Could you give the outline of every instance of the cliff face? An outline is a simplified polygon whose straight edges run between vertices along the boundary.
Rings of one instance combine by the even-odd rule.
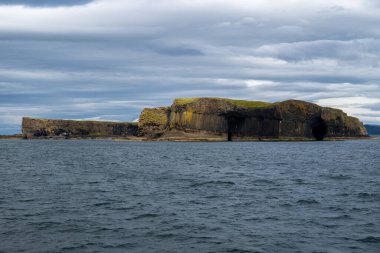
[[[28,118],[24,117],[22,123],[22,131],[24,138],[45,138],[49,137],[64,138],[84,138],[109,137],[130,136],[137,135],[138,129],[137,124],[129,123],[106,122],[90,121],[59,120],[47,119],[40,119]]]
[[[141,112],[138,125],[139,129],[139,134],[140,136],[144,136],[152,138],[157,138],[161,136],[167,129],[168,121],[169,120],[170,108],[168,107],[161,107],[157,108],[146,108]]]
[[[292,100],[275,103],[268,103],[256,101],[248,101],[217,98],[197,98],[193,99],[176,99],[170,107],[147,108],[142,111],[138,124],[109,122],[60,120],[23,118],[22,127],[24,138],[78,138],[113,137],[127,137],[138,136],[142,139],[159,140],[251,140],[259,139],[299,140],[333,138],[363,137],[368,135],[364,126],[357,118],[351,117],[342,111],[337,109],[323,107],[307,102]]]
[[[159,121],[155,121],[155,128],[160,130],[160,136],[167,134],[171,131],[180,131],[184,132],[193,131],[204,131],[211,134],[224,135],[228,140],[237,139],[267,138],[272,139],[314,139],[321,140],[327,137],[358,137],[367,136],[366,130],[361,122],[356,118],[350,117],[341,110],[321,107],[315,104],[294,100],[290,100],[273,104],[253,101],[244,101],[214,98],[199,98],[195,99],[176,99],[170,108],[157,114]],[[142,124],[140,126],[140,132],[145,133],[149,133],[151,129]],[[154,109],[149,109],[149,112],[155,114]],[[167,120],[164,120],[164,115],[168,115]]]

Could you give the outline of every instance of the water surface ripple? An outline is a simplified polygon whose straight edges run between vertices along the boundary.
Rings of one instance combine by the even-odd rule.
[[[81,141],[0,141],[0,252],[368,252],[380,252],[380,141],[308,142],[202,143]]]

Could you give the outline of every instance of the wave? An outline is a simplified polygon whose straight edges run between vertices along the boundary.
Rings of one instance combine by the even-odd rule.
[[[215,181],[210,181],[195,183],[191,184],[190,187],[196,187],[208,185],[235,185],[235,183],[231,181],[221,181],[217,180]]]
[[[362,192],[357,195],[359,198],[366,199],[380,199],[380,194],[376,193],[372,193]]]
[[[300,204],[319,204],[319,202],[313,199],[300,199],[302,200],[298,200],[297,203]]]
[[[158,214],[148,213],[144,214],[138,215],[132,218],[126,220],[135,220],[147,218],[154,218],[159,216]]]
[[[359,239],[356,241],[367,243],[380,243],[380,237],[370,236],[360,239]]]
[[[352,178],[351,176],[339,174],[340,175],[335,175],[329,176],[330,179],[339,180],[343,180],[352,179]]]

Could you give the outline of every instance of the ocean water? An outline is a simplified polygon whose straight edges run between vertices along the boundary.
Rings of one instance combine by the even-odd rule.
[[[380,141],[298,142],[239,142],[201,143],[78,141],[21,141],[0,141],[0,252],[342,252],[380,252]]]

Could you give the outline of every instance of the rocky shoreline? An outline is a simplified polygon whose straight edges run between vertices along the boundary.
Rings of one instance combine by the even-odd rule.
[[[206,137],[182,137],[184,138],[176,137],[160,138],[154,139],[143,137],[82,137],[68,138],[54,137],[38,138],[34,138],[28,139],[21,135],[0,135],[0,140],[52,140],[56,141],[75,140],[115,141],[120,142],[168,142],[228,142],[224,137],[204,138]],[[273,139],[267,138],[245,138],[233,141],[240,142],[312,142],[317,141],[312,138],[308,139],[304,138],[277,138]],[[338,141],[361,140],[380,140],[380,136],[369,136],[367,137],[352,137],[330,138],[326,138],[322,141]]]
[[[21,134],[16,134],[14,135],[0,135],[0,140],[15,140],[24,139],[24,136]]]

